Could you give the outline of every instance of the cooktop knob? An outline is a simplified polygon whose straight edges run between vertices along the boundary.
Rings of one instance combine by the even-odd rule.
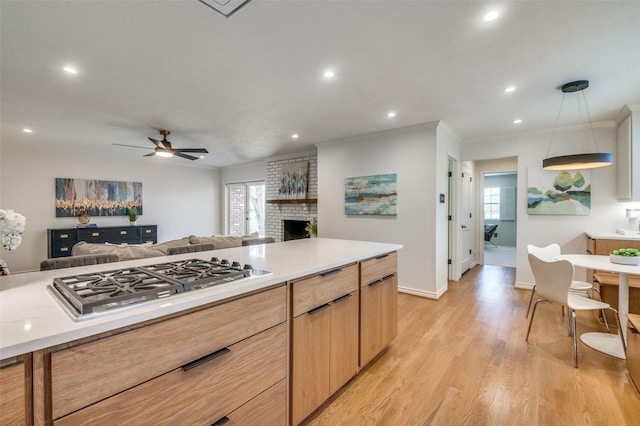
[[[223,259],[220,261],[220,265],[227,266],[231,265],[230,264],[229,260],[225,259]]]
[[[248,270],[246,269],[250,270],[254,268],[251,267],[253,266],[249,264],[245,264],[243,268],[243,269]]]
[[[211,260],[211,262],[215,263],[219,263],[220,259],[219,261],[219,258],[215,257],[212,257]]]
[[[239,269],[241,268],[241,266],[240,262],[236,261],[233,261],[231,265],[232,268]]]

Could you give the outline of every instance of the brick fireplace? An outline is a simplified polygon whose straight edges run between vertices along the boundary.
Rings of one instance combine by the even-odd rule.
[[[278,188],[282,166],[286,164],[301,161],[309,161],[307,185],[307,199],[317,200],[317,152],[308,152],[285,158],[267,160],[266,197],[267,202],[265,215],[266,235],[272,237],[277,241],[285,241],[284,220],[288,221],[305,222],[305,227],[308,221],[317,216],[317,202],[301,202],[297,200],[286,201],[278,199]],[[270,203],[269,200],[279,200],[277,203]]]

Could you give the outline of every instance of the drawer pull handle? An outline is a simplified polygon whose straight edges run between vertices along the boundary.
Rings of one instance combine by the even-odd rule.
[[[394,274],[390,274],[381,279],[384,280],[382,281],[387,280],[392,278],[396,275]]]
[[[68,248],[66,247],[64,247],[59,250],[62,252],[67,252],[68,250]]]
[[[330,303],[329,305],[328,303],[313,309],[308,312],[309,315],[312,315],[317,313],[321,311],[330,307]]]
[[[389,256],[389,254],[385,254],[383,255],[381,255],[374,258],[377,260],[382,259]]]
[[[350,293],[348,293],[334,300],[333,299],[333,303],[339,303],[351,297],[353,295]]]
[[[628,330],[633,334],[640,334],[640,333],[637,329],[633,327],[629,327]]]
[[[207,362],[224,355],[230,352],[229,348],[224,348],[217,351],[196,360],[184,365],[181,367],[185,372],[189,370],[199,366]]]
[[[127,233],[127,231],[123,230],[124,231],[120,231],[121,236],[122,235],[126,235]]]
[[[320,275],[324,277],[336,274],[337,273],[342,272],[342,269],[335,269],[333,270],[321,273]]]
[[[146,233],[151,233],[151,230],[150,229],[146,229],[145,232]]]
[[[370,287],[376,286],[377,285],[381,283],[382,283],[382,281],[384,280],[381,279],[377,280],[369,284]]]
[[[96,237],[100,235],[99,232],[94,232],[93,231],[92,236]]]
[[[217,421],[211,424],[210,426],[221,426],[229,422],[230,420],[227,416],[223,417]]]
[[[60,234],[59,238],[64,239],[70,238],[69,237],[69,235],[67,234]]]

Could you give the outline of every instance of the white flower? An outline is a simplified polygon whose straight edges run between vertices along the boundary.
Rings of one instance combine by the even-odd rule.
[[[4,210],[0,208],[0,239],[2,240],[2,244],[6,250],[15,250],[21,243],[22,239],[21,234],[24,232],[26,224],[26,218],[22,215],[10,209]]]

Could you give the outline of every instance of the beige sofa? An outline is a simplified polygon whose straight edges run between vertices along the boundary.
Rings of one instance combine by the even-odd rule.
[[[106,254],[115,254],[122,261],[163,256],[200,251],[239,247],[245,245],[261,244],[274,242],[274,239],[270,237],[259,237],[257,233],[243,236],[217,236],[205,237],[191,236],[156,244],[148,243],[137,245],[118,245],[106,243],[105,244],[89,243],[82,241],[74,245],[72,249],[72,257],[79,256]]]

